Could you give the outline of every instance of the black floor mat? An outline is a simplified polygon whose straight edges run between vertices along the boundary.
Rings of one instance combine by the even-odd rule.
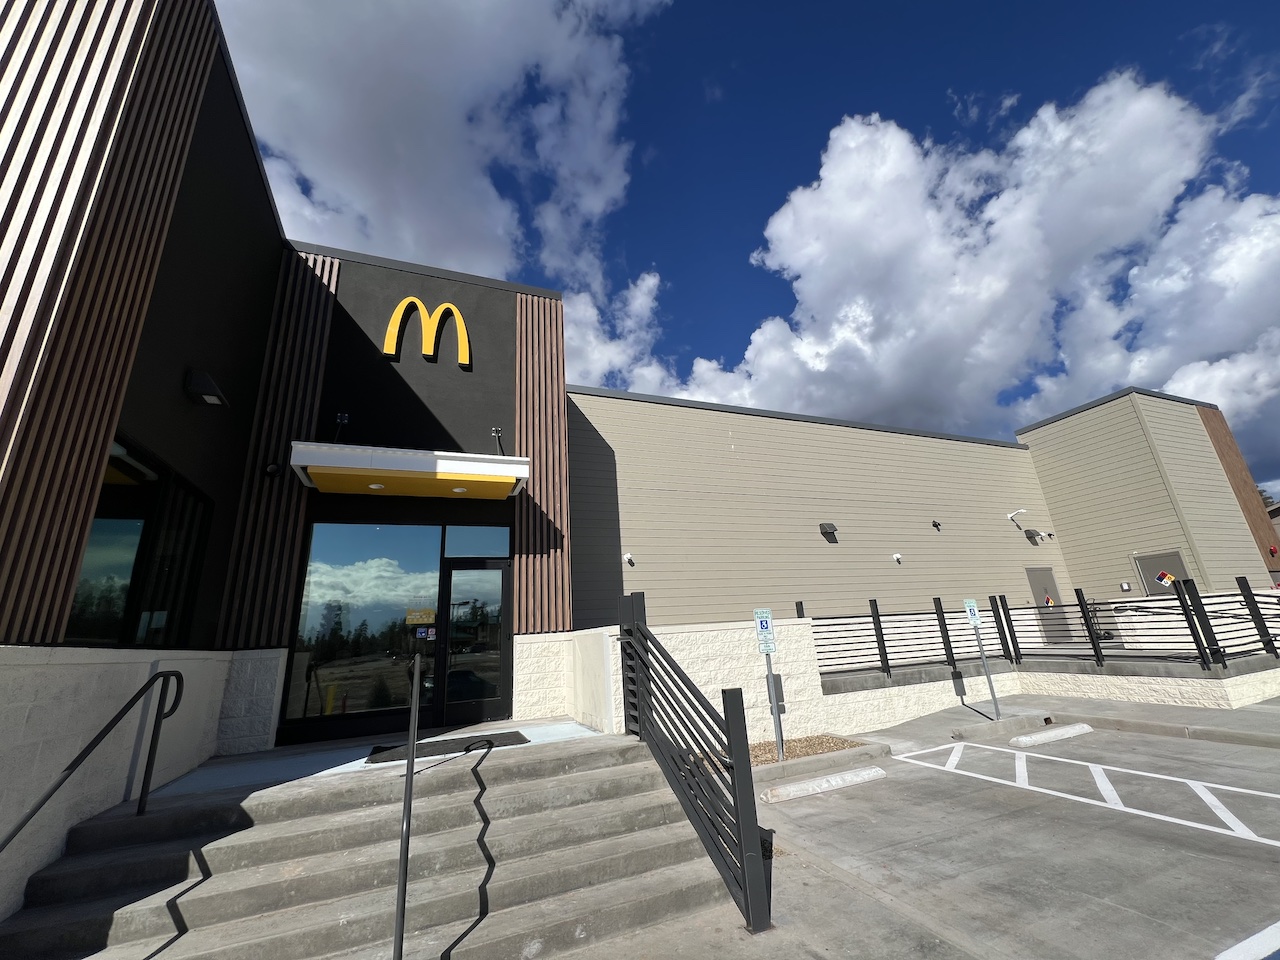
[[[415,756],[419,758],[457,753],[462,753],[470,744],[490,742],[496,747],[517,745],[529,743],[529,739],[519,732],[503,732],[492,734],[479,734],[471,736],[417,743]],[[366,760],[366,764],[405,761],[407,757],[407,748],[404,744],[397,746],[375,746]]]

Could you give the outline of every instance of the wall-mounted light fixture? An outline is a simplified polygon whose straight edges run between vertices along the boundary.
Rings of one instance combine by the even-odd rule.
[[[1127,581],[1120,582],[1120,591],[1126,593],[1131,592],[1132,588],[1131,583]]]
[[[1024,508],[1013,511],[1005,516],[1013,523],[1017,529],[1022,530],[1021,526],[1015,518],[1019,515],[1029,512]]]
[[[1044,538],[1044,534],[1033,528],[1028,528],[1022,532],[1028,541],[1034,545],[1038,545]]]
[[[894,553],[891,558],[900,566],[902,562],[902,555],[899,553]]]
[[[836,535],[837,529],[834,523],[826,522],[819,523],[819,530],[822,536],[830,543],[838,543]]]
[[[942,526],[939,521],[934,520],[931,525],[936,531],[940,532]]]
[[[184,380],[184,391],[190,400],[198,404],[224,406],[229,406],[227,399],[209,373],[199,370],[188,368],[185,373]]]

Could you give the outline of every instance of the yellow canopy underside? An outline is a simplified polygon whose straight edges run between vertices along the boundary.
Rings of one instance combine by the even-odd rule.
[[[518,479],[512,476],[496,476],[456,473],[393,471],[364,467],[313,466],[306,467],[308,475],[318,490],[329,493],[468,499],[505,500],[515,490]],[[370,485],[382,485],[377,489]]]

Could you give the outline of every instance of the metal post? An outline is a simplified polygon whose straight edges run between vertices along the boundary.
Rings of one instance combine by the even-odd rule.
[[[1249,611],[1265,651],[1280,659],[1280,654],[1263,615],[1247,578],[1242,576],[1235,578],[1245,604]]]
[[[872,598],[869,602],[874,630],[882,669],[886,676],[891,676],[890,664],[877,601]]]
[[[411,828],[411,817],[421,684],[421,653],[415,653],[406,763],[405,784],[402,814],[402,825],[399,858],[398,883],[393,946],[393,960],[402,960],[406,909],[409,849]]]
[[[986,677],[993,705],[996,720],[1001,720],[1001,713],[990,669],[987,661],[979,627],[975,624],[973,628],[978,646],[982,668]]]
[[[781,762],[784,758],[784,749],[781,719],[781,702],[777,689],[777,685],[771,662],[771,654],[765,653],[768,692],[773,720],[778,761]]]
[[[1209,649],[1211,659],[1217,662],[1225,669],[1227,665],[1226,656],[1217,639],[1206,609],[1193,579],[1187,579],[1184,584],[1188,599],[1199,623],[1206,643]]]
[[[1197,649],[1202,668],[1206,670],[1211,670],[1211,663],[1208,651],[1201,636],[1193,613],[1190,606],[1185,588],[1182,581],[1175,580],[1173,586],[1188,629]]]
[[[721,690],[726,724],[729,757],[732,763],[731,780],[742,869],[742,887],[745,917],[751,933],[758,933],[771,928],[770,898],[767,888],[751,767],[742,691],[736,688]]]
[[[1006,595],[998,595],[999,602],[1009,634],[1009,639],[1015,665],[1016,664],[1021,664],[1023,659],[1017,637]]]
[[[1074,591],[1079,609],[1083,620],[1088,638],[1093,650],[1096,663],[1101,667],[1104,663],[1104,658],[1098,635],[1089,612],[1086,599],[1082,589],[1076,587]]]
[[[178,702],[182,697],[182,676],[178,674],[178,695],[174,697],[173,706],[165,710],[165,704],[169,697],[169,676],[165,676],[160,682],[160,698],[156,705],[156,722],[151,724],[151,745],[147,752],[147,764],[142,773],[142,791],[138,798],[138,817],[147,812],[147,796],[151,794],[151,774],[155,772],[156,764],[156,751],[160,745],[160,727],[165,721],[165,717],[172,717],[174,710],[178,710]]]
[[[796,615],[797,619],[805,619],[804,603],[803,601],[795,601]]]
[[[995,595],[989,595],[989,608],[996,626],[1004,659],[1014,663],[1014,658],[1011,652],[1006,633],[1002,615]]]
[[[956,667],[956,661],[952,647],[946,622],[941,599],[938,597],[934,597],[933,602],[938,622],[940,629],[947,663],[954,668]]]

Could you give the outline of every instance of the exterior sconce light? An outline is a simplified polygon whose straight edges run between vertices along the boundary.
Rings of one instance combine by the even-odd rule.
[[[936,531],[940,532],[942,526],[939,521],[934,520],[931,525]]]
[[[1043,540],[1045,535],[1033,528],[1028,528],[1024,531],[1024,535],[1031,544],[1037,545]]]
[[[184,378],[184,391],[190,400],[198,404],[224,406],[229,406],[227,399],[208,372],[187,368]]]
[[[1120,582],[1120,591],[1126,593],[1131,592],[1132,588],[1131,583],[1127,581]]]
[[[891,558],[900,566],[902,562],[902,555],[899,553],[894,553]]]
[[[826,541],[830,543],[837,543],[836,533],[837,529],[834,523],[826,522],[819,523],[819,531]]]

